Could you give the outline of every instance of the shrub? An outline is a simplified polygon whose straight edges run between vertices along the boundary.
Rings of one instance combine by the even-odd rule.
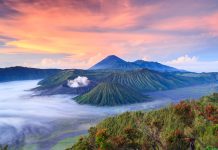
[[[167,139],[167,149],[170,150],[176,150],[174,149],[183,150],[187,150],[189,146],[189,142],[186,139],[184,134],[181,130],[177,130],[173,132],[172,132],[170,136]]]
[[[187,103],[189,102],[182,101],[181,102],[177,104],[174,106],[175,114],[178,115],[183,123],[188,126],[192,125],[194,118],[194,112],[193,112],[190,104]]]

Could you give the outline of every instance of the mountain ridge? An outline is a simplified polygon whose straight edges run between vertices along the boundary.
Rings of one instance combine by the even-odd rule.
[[[14,81],[19,80],[29,80],[45,78],[49,76],[53,75],[62,70],[60,69],[44,69],[32,68],[17,66],[14,67],[0,68],[0,82]]]
[[[184,70],[176,69],[176,68],[165,65],[162,64],[158,62],[146,61],[142,60],[138,60],[131,62],[126,61],[122,59],[115,55],[109,55],[94,65],[90,68],[88,69],[91,70],[110,69],[113,70],[129,70],[142,69],[146,69],[153,70],[161,72],[184,72]]]
[[[174,68],[174,67],[169,66],[162,64],[158,62],[148,61],[141,60],[137,60],[133,62],[135,64],[142,68],[144,68],[157,71],[164,72],[178,72],[182,71],[182,70]]]

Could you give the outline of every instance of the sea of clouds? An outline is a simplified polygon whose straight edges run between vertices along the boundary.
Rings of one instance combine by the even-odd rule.
[[[65,123],[69,125],[69,129],[76,130],[84,129],[84,130],[88,129],[87,124],[92,123],[96,123],[94,120],[102,119],[110,115],[118,114],[126,111],[143,110],[149,110],[162,107],[172,102],[178,101],[186,98],[190,98],[199,97],[207,94],[213,92],[215,88],[217,91],[217,85],[209,85],[196,87],[186,88],[176,90],[159,92],[149,93],[155,99],[154,101],[130,105],[113,107],[99,107],[84,105],[79,105],[72,99],[73,95],[65,95],[43,96],[34,96],[32,92],[28,90],[37,86],[37,81],[18,81],[12,82],[0,83],[0,144],[8,144],[16,142],[20,140],[26,140],[24,137],[25,134],[34,134],[36,133],[45,136],[50,136],[49,132],[53,132],[52,128],[57,125]],[[78,81],[86,81],[89,80],[82,77]],[[58,130],[66,130],[68,129],[62,128]]]
[[[64,120],[68,120],[67,124],[69,125],[71,129],[76,128],[74,129],[80,130],[80,128],[88,129],[87,123],[94,123],[91,121],[99,118],[103,118],[107,116],[128,111],[139,109],[151,109],[157,106],[162,104],[158,102],[154,102],[143,105],[134,105],[114,107],[99,107],[84,105],[79,105],[72,99],[73,95],[65,95],[43,96],[35,96],[29,89],[36,87],[38,81],[16,81],[12,82],[0,83],[0,144],[10,144],[16,143],[23,140],[25,134],[33,134],[37,133],[43,136],[49,135],[48,132],[52,132],[52,127],[58,124]],[[82,81],[86,81],[88,80],[82,77],[81,78],[76,80]],[[82,121],[83,123],[79,122],[78,120]]]

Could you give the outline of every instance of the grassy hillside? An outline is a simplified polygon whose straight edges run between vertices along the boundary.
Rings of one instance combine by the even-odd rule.
[[[206,83],[211,82],[216,80],[215,78],[207,77],[187,77],[165,73],[162,73],[154,71],[144,69],[140,69],[140,70],[131,71],[127,72],[123,72],[113,73],[105,79],[103,80],[109,82],[118,83],[124,86],[133,88],[137,90],[145,92],[148,91],[153,91],[164,90],[182,87],[198,84]]]
[[[144,96],[137,92],[131,89],[125,87],[117,83],[107,83],[103,82],[103,83],[98,84],[95,88],[90,91],[89,92],[75,98],[76,101],[81,104],[88,104],[102,106],[112,106],[125,104],[129,104],[133,103],[142,102],[146,100],[146,96]]]
[[[88,104],[102,106],[110,106],[128,104],[132,103],[141,102],[146,99],[141,98],[143,93],[151,91],[156,91],[172,89],[202,84],[206,83],[210,83],[217,82],[217,78],[216,74],[210,73],[212,74],[182,73],[163,73],[145,69],[140,69],[132,71],[108,70],[80,70],[76,69],[74,70],[66,70],[62,71],[39,82],[39,86],[35,90],[41,91],[41,95],[62,94],[74,94],[81,95],[76,98],[77,102],[81,104]],[[75,88],[69,88],[66,81],[74,79],[79,76],[85,76],[91,81],[89,85],[85,87]]]
[[[168,107],[163,109],[146,112],[139,111],[135,112],[128,112],[114,117],[110,117],[106,119],[101,122],[95,127],[90,128],[88,136],[81,137],[75,145],[67,150],[83,150],[87,149],[94,150],[100,149],[105,150],[126,150],[130,149],[149,150],[157,149],[166,150],[186,150],[190,148],[196,148],[197,150],[201,150],[205,149],[210,150],[217,150],[218,144],[218,94],[213,94],[213,95],[201,98],[199,101],[183,101],[177,104]]]
[[[45,88],[52,87],[62,84],[70,77],[74,74],[73,70],[65,70],[63,71],[62,71],[52,76],[48,77],[47,78],[43,80],[38,83],[41,87],[41,88]]]
[[[96,71],[88,70],[83,70],[75,69],[73,70],[65,70],[59,73],[49,77],[39,82],[40,88],[41,89],[54,87],[65,83],[68,79],[73,79],[79,76],[85,76],[89,78],[87,79],[94,81],[98,81],[104,78],[113,72],[114,71],[108,71],[100,70]]]
[[[39,82],[40,87],[37,89],[46,89],[62,85],[67,82],[68,79],[73,79],[79,76],[84,76],[88,77],[88,79],[93,81],[97,83],[104,82],[109,82],[118,83],[124,86],[130,87],[143,92],[150,91],[164,90],[182,87],[199,84],[211,82],[216,82],[218,78],[216,74],[211,73],[205,74],[199,74],[195,73],[196,74],[192,75],[193,73],[182,73],[178,74],[174,73],[162,73],[145,69],[140,69],[132,71],[109,70],[80,70],[76,69],[74,70],[66,70],[62,71]]]

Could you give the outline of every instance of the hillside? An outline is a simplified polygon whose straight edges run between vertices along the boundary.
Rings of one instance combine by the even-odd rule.
[[[147,98],[148,97],[144,96],[137,92],[131,89],[125,87],[117,83],[106,83],[104,82],[97,85],[97,86],[87,93],[86,93],[75,98],[76,101],[81,104],[88,104],[100,106],[113,106],[126,104],[130,104],[140,102],[144,102]]]
[[[200,77],[202,76],[196,77],[188,77],[176,75],[174,75],[166,73],[162,73],[145,69],[139,69],[141,70],[137,70],[125,72],[120,72],[112,73],[111,75],[104,79],[104,81],[109,82],[118,83],[126,87],[130,87],[143,92],[152,91],[164,90],[171,89],[188,86],[198,84],[206,83],[216,81],[216,78],[210,77],[212,76]]]
[[[181,70],[179,70],[175,68],[161,64],[157,62],[151,62],[147,61],[139,60],[132,62],[128,62],[114,55],[110,55],[105,58],[90,68],[90,70],[110,69],[111,70],[129,70],[144,69],[148,69],[161,72],[184,72]]]
[[[71,88],[71,89],[66,86],[68,80],[72,80],[78,77],[78,76],[82,76],[86,77],[90,80],[92,84],[87,90],[92,88],[97,84],[102,82],[106,82],[119,83],[119,84],[129,88],[133,88],[139,92],[155,91],[173,89],[177,88],[208,83],[217,82],[217,73],[209,73],[205,74],[205,73],[200,74],[194,73],[163,73],[145,69],[140,69],[128,71],[118,70],[81,70],[75,69],[73,70],[64,70],[54,75],[50,76],[39,82],[39,87],[35,89],[39,92],[43,90],[42,95],[48,95],[45,93],[49,93],[49,95],[56,94],[64,94],[68,93],[75,94],[80,94],[84,93],[87,89],[80,88],[80,90],[75,90]]]
[[[99,71],[89,70],[72,69],[70,70],[64,70],[52,76],[50,76],[46,78],[38,83],[40,85],[39,89],[45,89],[54,87],[65,84],[67,81],[68,80],[73,79],[79,76],[84,76],[88,78],[88,79],[93,81],[97,81],[101,80],[106,77],[110,74],[111,74],[111,70],[109,73],[109,71],[97,70]]]
[[[73,150],[90,149],[95,150],[99,149],[106,150],[108,149],[113,150],[135,149],[142,150],[158,149],[163,150],[178,150],[197,149],[218,150],[214,147],[218,147],[218,94],[213,94],[213,95],[204,97],[197,101],[184,101],[159,110],[155,110],[148,112],[139,111],[135,112],[127,112],[118,116],[110,117],[106,119],[101,122],[95,127],[90,127],[88,135],[80,138],[76,144],[67,150]]]
[[[39,69],[35,68],[19,67],[11,67],[9,68],[0,68],[0,82],[12,81],[21,80],[27,80],[40,79],[45,78],[49,76],[53,75],[62,70],[58,69]]]

